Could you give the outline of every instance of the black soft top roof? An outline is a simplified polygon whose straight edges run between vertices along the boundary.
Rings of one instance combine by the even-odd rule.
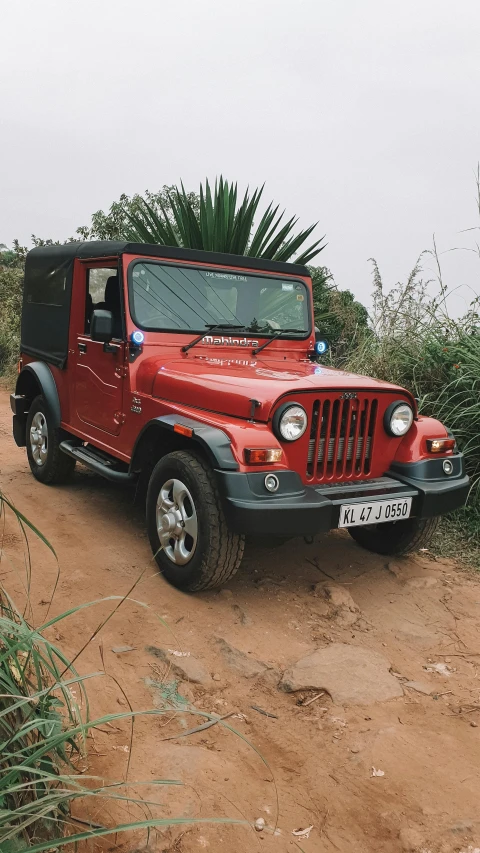
[[[75,258],[84,259],[98,259],[126,254],[137,254],[151,257],[201,263],[240,267],[300,276],[309,276],[309,272],[305,266],[246,256],[197,250],[143,243],[137,243],[122,241],[84,241],[63,244],[38,247],[27,253],[33,258],[49,258],[67,261]]]
[[[90,241],[37,247],[28,252],[26,260],[21,331],[21,351],[62,368],[65,364],[68,353],[69,322],[74,262],[76,258],[84,260],[118,257],[124,253],[171,260],[250,269],[288,275],[308,276],[309,272],[304,266],[245,256],[149,244],[120,241]]]

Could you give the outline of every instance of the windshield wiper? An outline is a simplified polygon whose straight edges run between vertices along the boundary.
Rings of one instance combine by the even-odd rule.
[[[272,342],[278,338],[282,335],[291,333],[296,334],[302,334],[306,336],[308,332],[304,329],[280,329],[275,332],[275,334],[259,347],[253,349],[252,354],[256,355],[265,348]]]
[[[225,323],[218,323],[216,324],[206,324],[207,330],[192,341],[188,344],[182,347],[181,350],[182,352],[186,352],[193,347],[198,343],[211,332],[218,330],[224,331],[231,330],[245,330],[245,325],[236,325]]]

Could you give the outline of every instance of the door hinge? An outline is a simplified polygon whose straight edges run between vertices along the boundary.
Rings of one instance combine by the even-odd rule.
[[[115,375],[119,378],[126,378],[128,371],[126,367],[118,365],[115,369]]]
[[[124,424],[126,420],[126,416],[124,413],[120,412],[115,412],[114,416],[114,420],[116,424],[122,425]]]

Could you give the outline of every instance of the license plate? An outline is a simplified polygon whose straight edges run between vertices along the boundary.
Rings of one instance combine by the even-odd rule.
[[[376,524],[391,521],[396,521],[408,518],[411,511],[412,497],[400,499],[392,499],[379,501],[341,505],[340,510],[339,522],[338,526],[341,528],[372,524]]]

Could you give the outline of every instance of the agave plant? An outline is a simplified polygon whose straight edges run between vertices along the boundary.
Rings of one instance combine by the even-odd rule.
[[[263,186],[250,194],[248,188],[240,202],[237,185],[220,178],[215,183],[213,194],[207,179],[204,187],[200,185],[199,205],[195,202],[192,194],[185,191],[183,183],[168,193],[169,211],[159,200],[157,209],[145,198],[139,197],[135,209],[127,213],[128,222],[126,238],[136,242],[144,242],[257,257],[286,262],[292,259],[305,243],[315,228],[317,223],[295,234],[294,230],[298,220],[295,216],[282,223],[285,213],[279,211],[279,206],[270,203],[255,228],[255,219],[263,192]],[[296,263],[306,264],[324,248],[323,237],[302,251],[295,259]]]

